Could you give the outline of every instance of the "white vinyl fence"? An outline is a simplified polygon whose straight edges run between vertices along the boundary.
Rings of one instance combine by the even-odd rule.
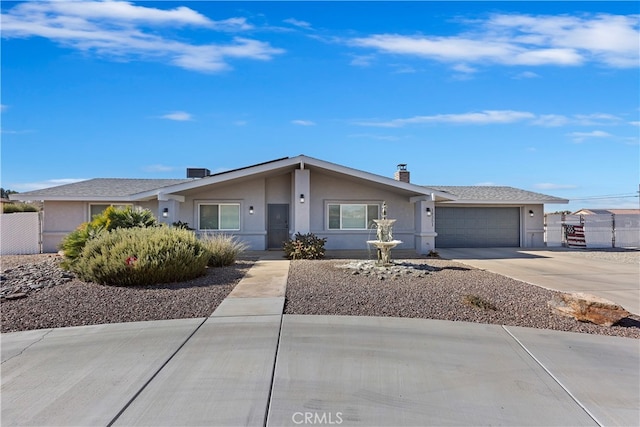
[[[640,215],[635,214],[629,215],[599,214],[583,215],[545,214],[545,241],[548,247],[570,246],[567,241],[567,230],[573,230],[572,226],[583,226],[587,248],[625,248],[640,247]]]
[[[35,254],[41,253],[41,212],[21,212],[19,213],[0,214],[0,255],[12,255]]]

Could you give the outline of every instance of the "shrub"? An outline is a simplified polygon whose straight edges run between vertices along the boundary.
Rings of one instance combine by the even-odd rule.
[[[38,207],[29,204],[21,203],[7,203],[3,205],[3,213],[8,213],[31,212],[37,212],[39,211]]]
[[[248,247],[246,243],[237,240],[235,236],[230,236],[222,234],[208,234],[203,236],[202,240],[205,246],[210,251],[211,255],[208,265],[212,267],[220,267],[234,264],[239,254],[245,251]]]
[[[207,248],[191,231],[166,227],[156,227],[154,228],[121,228],[103,232],[88,241],[73,266],[73,270],[82,280],[111,285],[146,285],[184,281],[203,275],[211,255]]]
[[[127,228],[140,227],[144,228],[157,226],[158,222],[151,211],[147,209],[137,208],[133,208],[130,206],[118,209],[111,206],[103,212],[107,218],[107,230],[110,230],[118,228]]]
[[[87,242],[97,236],[106,228],[102,225],[95,226],[88,222],[82,224],[64,238],[59,246],[64,255],[64,259],[61,263],[62,268],[73,271],[75,264],[79,258]]]
[[[284,247],[285,255],[290,259],[318,259],[323,258],[325,254],[325,250],[324,246],[327,240],[326,238],[320,238],[312,233],[305,234],[297,233],[294,238],[284,243]]]
[[[73,271],[73,266],[88,241],[96,237],[104,230],[108,231],[119,228],[148,227],[153,227],[158,225],[157,221],[149,209],[132,208],[130,205],[124,208],[116,208],[110,205],[102,212],[93,216],[92,221],[81,224],[78,228],[66,236],[62,241],[59,247],[63,252],[65,259],[62,263],[62,267]]]

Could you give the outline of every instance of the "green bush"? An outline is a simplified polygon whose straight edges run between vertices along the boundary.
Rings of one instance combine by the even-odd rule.
[[[235,236],[230,236],[222,234],[207,234],[202,237],[202,241],[209,251],[211,255],[208,265],[212,267],[222,267],[234,264],[238,256],[248,248],[247,244],[237,240]]]
[[[116,208],[110,205],[102,212],[93,216],[92,221],[81,224],[78,228],[66,236],[62,241],[59,247],[62,251],[65,258],[62,263],[62,267],[73,271],[73,266],[80,255],[86,243],[90,240],[98,236],[104,230],[108,231],[119,228],[148,227],[154,227],[158,225],[157,221],[149,209],[132,208],[130,205],[124,208]]]
[[[7,203],[3,205],[3,213],[9,213],[32,212],[37,212],[39,211],[38,207],[29,204],[21,203]]]
[[[114,285],[146,285],[175,282],[190,280],[204,274],[211,255],[208,249],[191,231],[166,227],[157,227],[153,228],[120,228],[101,233],[87,242],[72,268],[80,279],[101,284]]]
[[[284,243],[284,247],[285,255],[290,259],[318,259],[323,258],[325,254],[325,250],[324,246],[327,240],[326,238],[320,238],[311,233],[305,234],[297,233],[294,238]]]
[[[140,227],[145,228],[158,226],[158,222],[151,211],[147,209],[135,208],[128,206],[124,208],[115,208],[112,205],[103,212],[107,219],[107,230],[110,230],[118,228],[129,228]]]

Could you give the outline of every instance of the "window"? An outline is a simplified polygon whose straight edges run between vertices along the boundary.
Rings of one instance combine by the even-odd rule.
[[[101,214],[104,210],[110,206],[121,209],[132,205],[123,205],[101,204],[90,204],[89,207],[89,215],[90,221],[96,215]]]
[[[375,204],[328,204],[328,228],[340,230],[364,230],[370,228],[373,224],[373,220],[379,218],[379,205]]]
[[[219,204],[199,204],[199,230],[240,230],[240,205],[235,203]]]

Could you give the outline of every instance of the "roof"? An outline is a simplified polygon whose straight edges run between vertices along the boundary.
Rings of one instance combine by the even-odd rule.
[[[640,214],[640,209],[581,209],[573,213],[573,215],[578,215],[601,214],[608,215],[612,214],[619,215],[636,215]]]
[[[302,155],[291,158],[287,157],[227,171],[197,179],[146,179],[98,178],[49,188],[11,195],[11,200],[90,201],[133,201],[174,198],[178,200],[184,200],[184,192],[193,189],[241,179],[299,169],[309,168],[362,180],[381,187],[390,187],[416,200],[432,197],[438,202],[451,203],[537,203],[568,203],[568,200],[509,187],[469,186],[422,186],[405,182]]]
[[[501,203],[505,204],[514,203],[520,204],[529,203],[538,203],[561,204],[568,203],[568,200],[552,196],[511,187],[507,186],[451,186],[431,185],[426,187],[434,189],[451,194],[457,197],[456,201],[451,203],[472,203],[476,204],[483,203]]]
[[[113,178],[96,178],[92,179],[23,193],[14,193],[10,195],[10,200],[101,200],[106,199],[115,201],[119,199],[125,199],[139,193],[156,190],[185,182],[191,181],[191,179],[135,179]]]

